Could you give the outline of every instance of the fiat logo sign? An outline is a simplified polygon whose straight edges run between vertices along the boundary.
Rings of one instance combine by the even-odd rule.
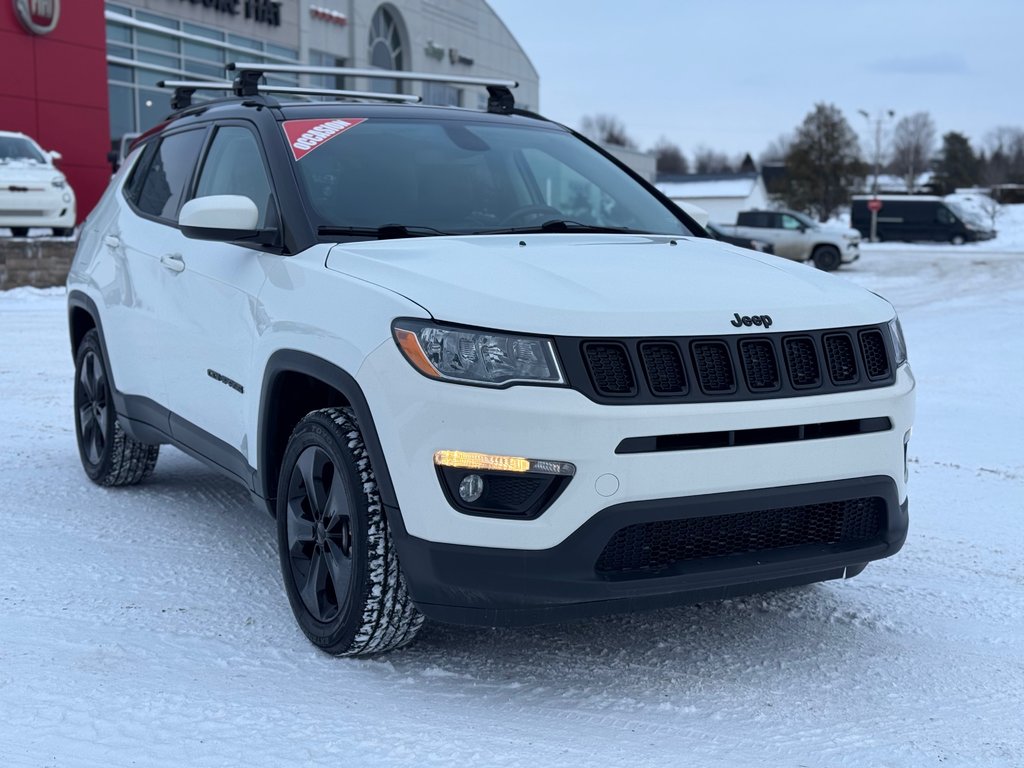
[[[38,35],[44,35],[53,31],[59,21],[60,11],[60,0],[14,0],[14,7],[19,20],[28,31]]]

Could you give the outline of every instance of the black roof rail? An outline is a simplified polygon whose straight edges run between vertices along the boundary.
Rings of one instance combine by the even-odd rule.
[[[479,77],[369,68],[329,67],[320,66],[242,62],[231,62],[226,65],[227,70],[237,72],[235,83],[237,95],[252,95],[259,91],[256,83],[267,73],[327,75],[393,80],[428,82],[460,85],[473,85],[485,87],[489,94],[487,112],[510,115],[515,109],[514,97],[510,89],[518,87],[518,80]]]

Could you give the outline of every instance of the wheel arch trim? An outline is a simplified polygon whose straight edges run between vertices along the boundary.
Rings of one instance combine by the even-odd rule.
[[[294,373],[311,377],[341,394],[352,409],[362,432],[363,440],[372,463],[381,499],[389,513],[397,512],[398,506],[397,499],[369,405],[359,384],[351,374],[333,363],[310,353],[296,350],[283,349],[273,353],[268,360],[263,375],[258,414],[258,466],[257,491],[268,501],[274,498],[274,479],[269,467],[271,444],[268,428],[270,423],[273,389],[280,375]]]

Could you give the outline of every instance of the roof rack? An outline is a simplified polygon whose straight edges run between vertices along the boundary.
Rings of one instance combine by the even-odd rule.
[[[234,92],[238,96],[265,94],[290,94],[304,96],[328,96],[402,103],[419,103],[422,99],[418,95],[409,94],[380,93],[348,90],[266,85],[257,83],[253,93],[241,93],[238,82],[218,81],[161,80],[157,83],[157,87],[175,89],[170,103],[173,110],[184,109],[192,105],[192,97],[196,91]]]
[[[515,110],[514,98],[510,89],[518,87],[518,81],[507,79],[425,73],[400,70],[387,70],[371,68],[355,68],[281,64],[267,64],[248,62],[233,62],[226,65],[226,70],[238,72],[235,82],[235,93],[240,96],[250,96],[260,92],[259,81],[265,73],[281,73],[343,76],[393,80],[413,81],[482,86],[486,88],[489,94],[487,112],[510,114]]]

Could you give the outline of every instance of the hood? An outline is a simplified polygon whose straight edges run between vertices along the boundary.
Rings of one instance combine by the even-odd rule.
[[[591,336],[699,335],[750,332],[732,325],[735,316],[771,315],[773,331],[811,329],[883,322],[894,316],[889,303],[850,283],[807,266],[703,238],[674,238],[663,236],[545,234],[418,238],[338,244],[329,251],[326,267],[395,291],[425,308],[436,320],[528,333]]]
[[[0,184],[4,185],[21,182],[27,182],[37,185],[41,184],[48,187],[52,179],[58,176],[64,179],[64,174],[51,165],[35,163],[23,160],[11,160],[4,162],[0,162]]]
[[[855,239],[859,240],[861,236],[858,230],[838,224],[819,224],[819,229],[823,231],[843,236],[849,239]]]

